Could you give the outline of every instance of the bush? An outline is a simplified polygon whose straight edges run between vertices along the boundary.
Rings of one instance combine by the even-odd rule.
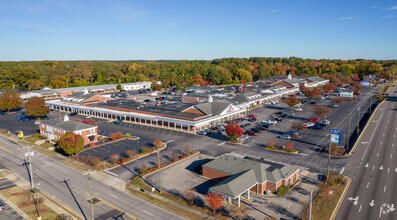
[[[184,156],[185,155],[187,156],[190,155],[191,151],[191,146],[187,145],[183,147]]]
[[[97,167],[101,162],[100,158],[99,157],[89,156],[86,159],[86,163],[91,166],[93,167]]]
[[[44,140],[48,138],[45,136],[39,135],[39,137],[38,135],[39,139]]]
[[[136,185],[142,186],[145,185],[145,184],[141,177],[137,176],[136,176],[132,178],[130,182],[131,184]]]
[[[156,147],[149,148],[145,147],[144,146],[141,150],[141,154],[147,154],[151,153],[157,149]]]
[[[89,145],[90,149],[91,148],[95,147],[95,143],[94,142],[90,142]]]
[[[70,156],[78,153],[84,148],[84,140],[82,136],[81,135],[77,135],[72,132],[66,132],[65,134],[61,136],[59,141],[58,144],[59,148],[63,150],[64,152]]]
[[[102,140],[102,136],[100,134],[98,137],[98,141],[101,141]]]
[[[144,165],[141,167],[140,167],[139,171],[141,176],[142,175],[143,175],[147,173],[148,171],[148,167]]]
[[[123,158],[119,160],[118,163],[121,164],[121,165],[126,163],[130,161],[130,159],[128,158]]]
[[[178,153],[174,151],[173,153],[172,151],[172,160],[173,162],[177,161],[178,157],[179,159]]]
[[[110,156],[110,161],[113,165],[114,164],[120,159],[120,155],[116,153],[111,155]]]
[[[195,204],[194,203],[195,193],[196,195],[196,193],[194,189],[189,189],[184,192],[184,197],[187,202],[191,205]]]
[[[274,140],[269,140],[268,142],[268,146],[273,147],[275,147],[276,143],[276,141]]]
[[[123,136],[122,132],[118,131],[120,132],[115,133],[111,133],[110,135],[110,139],[113,141],[115,141],[121,139]]]
[[[124,135],[123,134],[123,138],[127,139],[131,137],[131,134],[128,133]]]
[[[290,190],[288,186],[281,186],[277,188],[277,194],[281,196],[284,195],[290,191],[288,190]]]
[[[39,137],[40,135],[40,133],[36,133],[31,135],[33,136],[31,137]]]
[[[129,158],[132,158],[136,153],[136,151],[134,150],[128,150],[127,149],[126,154]]]

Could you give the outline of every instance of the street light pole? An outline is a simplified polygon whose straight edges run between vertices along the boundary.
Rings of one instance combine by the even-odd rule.
[[[329,181],[329,177],[330,165],[330,160],[331,156],[330,158],[331,152],[331,132],[329,135],[329,147],[328,158],[328,162],[327,177],[327,182]]]
[[[359,129],[360,115],[360,105],[358,108],[358,116],[357,129],[357,134],[359,134]]]
[[[31,158],[32,155],[33,157],[34,153],[32,150],[31,152],[30,145],[28,145],[28,151],[29,152],[25,153],[25,157],[28,157],[29,165],[29,171],[31,183],[31,188],[33,191],[34,186],[33,175],[32,167]]]
[[[156,152],[157,152],[158,158],[158,172],[159,180],[160,190],[159,190],[161,194],[162,190],[161,179],[161,167],[160,160],[159,147]]]
[[[84,173],[83,175],[87,175],[89,179],[89,187],[90,195],[91,211],[91,219],[94,220],[94,212],[93,203],[92,188],[92,178],[91,171],[89,168],[88,173]]]

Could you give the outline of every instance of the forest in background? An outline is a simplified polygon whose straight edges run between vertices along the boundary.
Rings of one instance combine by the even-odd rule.
[[[0,62],[0,89],[12,89],[33,90],[40,89],[45,86],[51,88],[58,88],[116,83],[126,83],[144,81],[162,81],[162,87],[166,88],[170,86],[185,87],[195,84],[208,85],[238,84],[242,81],[250,82],[269,78],[273,75],[285,75],[289,73],[295,75],[320,76],[324,78],[345,78],[358,77],[362,79],[365,75],[374,74],[381,78],[389,79],[391,75],[397,74],[397,60],[380,61],[376,60],[340,60],[318,59],[304,59],[295,57],[279,58],[251,57],[253,58],[226,58],[210,60],[172,61],[34,61],[12,62]]]

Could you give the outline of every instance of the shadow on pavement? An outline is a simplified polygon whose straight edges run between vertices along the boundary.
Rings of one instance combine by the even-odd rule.
[[[69,191],[78,207],[84,218],[85,219],[87,220],[87,218],[79,203],[76,198],[73,192],[69,186],[68,181],[71,181],[69,180],[64,179],[62,182],[64,183]]]

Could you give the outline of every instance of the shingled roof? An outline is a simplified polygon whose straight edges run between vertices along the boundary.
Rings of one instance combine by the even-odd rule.
[[[235,198],[257,183],[261,183],[268,181],[275,183],[282,179],[284,179],[294,173],[298,169],[286,164],[277,163],[265,160],[259,160],[251,158],[240,158],[229,155],[224,155],[201,166],[203,167],[227,174],[231,175],[210,189],[212,190]]]
[[[59,128],[62,129],[66,131],[72,131],[72,132],[81,130],[85,130],[97,127],[97,126],[87,124],[79,122],[73,121],[69,121],[71,120],[65,121],[64,119],[54,118],[53,119],[45,120],[44,120],[39,123],[44,124],[55,128]]]
[[[215,102],[208,102],[199,104],[195,106],[198,109],[203,112],[207,115],[220,115],[231,103],[227,101],[219,101]]]

